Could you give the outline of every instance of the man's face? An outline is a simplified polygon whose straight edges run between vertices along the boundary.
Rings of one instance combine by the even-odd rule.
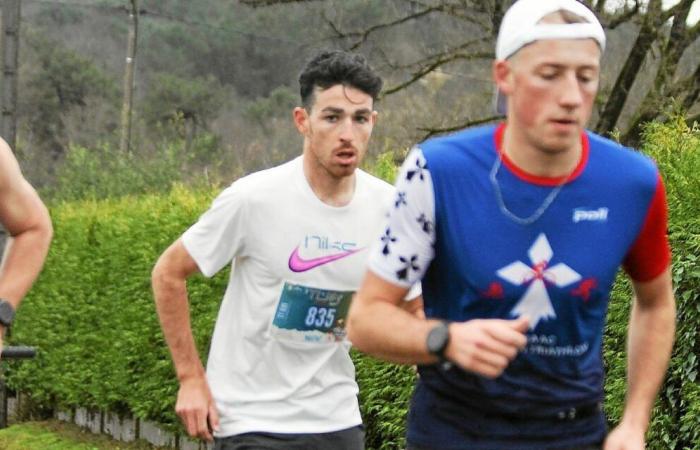
[[[580,140],[580,135],[589,120],[599,81],[599,71],[600,49],[593,39],[581,39],[579,40],[541,40],[522,48],[509,61],[499,62],[507,65],[506,75],[499,86],[504,93],[508,95],[508,124],[517,128],[519,134],[527,140],[528,144],[543,151],[554,153],[576,148]]]
[[[373,109],[373,100],[371,96],[355,88],[338,84],[324,90],[316,88],[313,103],[309,111],[303,108],[296,108],[293,114],[298,131],[305,137],[304,157],[309,159],[311,170],[320,171],[334,178],[340,178],[352,175],[361,162],[366,152],[377,114]]]

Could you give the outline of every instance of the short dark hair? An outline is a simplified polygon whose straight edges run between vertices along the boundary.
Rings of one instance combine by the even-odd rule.
[[[338,50],[325,50],[317,54],[307,62],[299,77],[300,93],[302,104],[308,111],[312,106],[315,88],[327,89],[338,84],[355,88],[371,96],[376,101],[383,85],[382,80],[369,65],[367,61],[362,55]]]

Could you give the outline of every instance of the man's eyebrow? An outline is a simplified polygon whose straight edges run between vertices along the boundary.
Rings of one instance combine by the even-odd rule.
[[[559,69],[566,68],[571,66],[570,64],[566,64],[554,62],[542,62],[535,67],[540,68],[552,68]],[[584,64],[586,65],[576,66],[576,70],[599,70],[601,66],[593,64]]]
[[[322,112],[326,112],[330,113],[341,114],[345,112],[344,109],[330,106],[329,106],[322,109]]]
[[[327,113],[342,114],[346,112],[343,108],[333,107],[334,106],[329,106],[324,108],[320,111]],[[350,112],[354,115],[367,115],[372,113],[371,109],[367,108],[363,108]]]

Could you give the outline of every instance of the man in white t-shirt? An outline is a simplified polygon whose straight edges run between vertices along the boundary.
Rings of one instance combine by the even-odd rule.
[[[217,449],[364,449],[353,364],[348,354],[350,344],[345,337],[345,321],[351,297],[361,282],[369,247],[380,228],[395,191],[392,186],[359,170],[378,113],[372,108],[383,83],[361,56],[339,51],[323,52],[308,62],[299,79],[303,107],[294,108],[293,120],[303,139],[303,155],[282,165],[241,178],[219,195],[208,211],[163,253],[153,271],[153,285],[158,313],[180,383],[176,409],[190,435],[212,441],[212,430]],[[205,374],[192,337],[189,320],[186,285],[187,277],[199,271],[209,278],[230,263],[234,265],[218,316]]]

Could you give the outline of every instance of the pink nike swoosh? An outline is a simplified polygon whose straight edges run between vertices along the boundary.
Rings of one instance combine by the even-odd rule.
[[[290,255],[288,265],[290,270],[294,272],[302,272],[310,270],[314,268],[340,259],[351,255],[364,249],[358,249],[321,257],[309,259],[303,259],[299,254],[299,247],[297,246]]]

